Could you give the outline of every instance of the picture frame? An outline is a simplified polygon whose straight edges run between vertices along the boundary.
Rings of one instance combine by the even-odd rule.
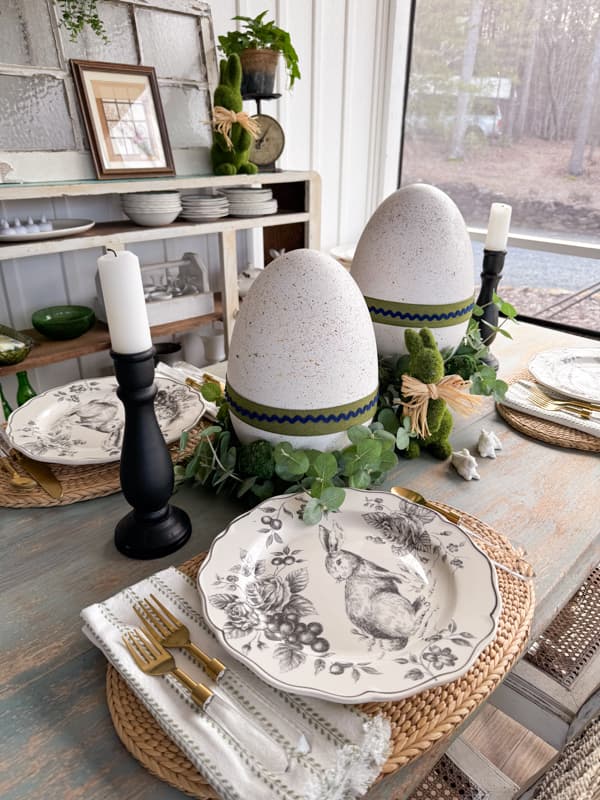
[[[157,79],[153,67],[71,59],[70,63],[77,94],[89,142],[97,178],[102,179],[175,175],[175,171]]]

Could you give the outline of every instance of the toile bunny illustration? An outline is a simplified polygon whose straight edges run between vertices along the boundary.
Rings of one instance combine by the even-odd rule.
[[[400,591],[404,583],[401,577],[376,564],[340,547],[343,541],[343,532],[335,524],[331,530],[321,525],[319,529],[320,540],[327,553],[325,564],[328,573],[338,582],[345,581],[345,603],[347,616],[360,632],[375,639],[384,640],[392,644],[394,649],[400,649],[405,646],[409,638],[417,628],[429,607],[422,596],[411,602]]]

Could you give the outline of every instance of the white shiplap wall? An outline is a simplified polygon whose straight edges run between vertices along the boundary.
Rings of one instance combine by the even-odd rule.
[[[409,0],[217,0],[211,3],[215,36],[224,34],[236,24],[230,18],[239,14],[254,16],[266,9],[279,25],[289,31],[299,55],[302,78],[290,93],[282,67],[278,78],[282,99],[263,105],[263,111],[279,118],[286,134],[286,147],[279,166],[288,169],[315,169],[322,177],[322,250],[356,240],[375,206],[396,187],[409,22]],[[64,302],[90,304],[95,293],[94,277],[99,251],[90,250],[77,253],[4,262],[0,270],[0,320],[18,327],[29,327],[31,312],[40,307]],[[1,213],[56,216],[89,217],[100,221],[118,217],[118,203],[114,197],[31,202],[22,210],[13,204]],[[134,245],[130,246],[144,264],[176,259],[189,250],[201,252],[215,276],[218,271],[218,250],[211,236]],[[37,391],[78,378],[102,374],[112,369],[108,354],[98,354],[31,372],[30,378]],[[15,399],[16,383],[12,376],[1,381],[11,404]],[[239,233],[238,250],[246,266],[245,238]],[[247,111],[254,113],[255,103],[247,103]]]
[[[281,100],[263,104],[263,111],[276,117],[285,129],[286,145],[279,166],[289,169],[315,169],[322,177],[322,246],[325,251],[337,244],[356,241],[366,221],[378,203],[397,187],[398,167],[410,8],[410,0],[219,0],[211,5],[216,38],[234,28],[233,15],[255,16],[266,9],[279,26],[289,31],[299,57],[302,77],[289,92],[285,72],[281,64],[278,77]],[[255,103],[246,103],[246,110],[255,113]]]

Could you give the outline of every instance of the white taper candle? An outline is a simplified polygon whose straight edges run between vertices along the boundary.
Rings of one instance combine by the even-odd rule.
[[[501,203],[492,203],[489,217],[487,233],[484,248],[491,251],[505,251],[506,249],[509,229],[511,220],[512,208],[510,205]]]
[[[110,252],[100,257],[97,262],[109,329],[112,350],[117,353],[132,354],[147,350],[152,346],[139,261],[134,253],[127,251]]]

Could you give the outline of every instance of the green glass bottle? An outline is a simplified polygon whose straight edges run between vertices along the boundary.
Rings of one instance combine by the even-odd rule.
[[[8,420],[9,415],[12,413],[12,409],[5,397],[3,393],[2,387],[0,383],[0,400],[2,407],[4,415],[5,420]]]
[[[23,405],[28,400],[37,394],[29,382],[26,370],[21,372],[17,372],[18,385],[16,399],[19,406]]]

